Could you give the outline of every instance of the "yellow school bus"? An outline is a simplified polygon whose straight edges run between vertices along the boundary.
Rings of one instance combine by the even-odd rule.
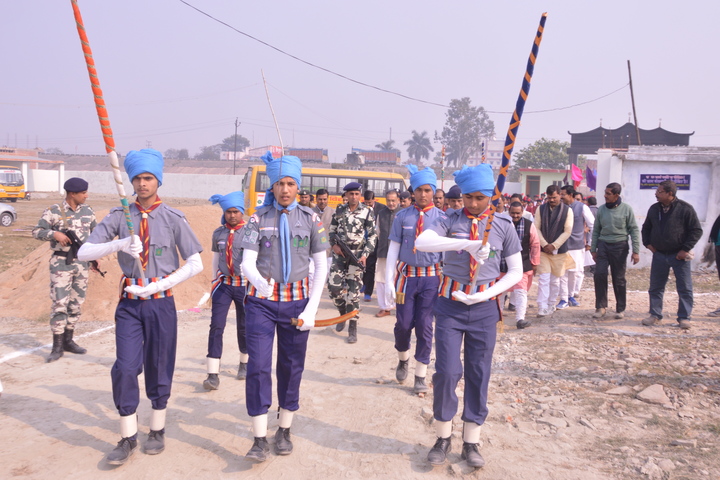
[[[6,166],[0,165],[0,199],[8,198],[12,202],[16,202],[18,198],[26,198],[26,190],[23,176],[19,167],[11,166]]]
[[[389,190],[395,189],[400,192],[406,190],[406,184],[402,175],[395,173],[371,171],[312,168],[303,168],[301,189],[309,190],[313,194],[320,189],[326,189],[329,193],[329,205],[334,208],[342,201],[343,187],[351,182],[360,182],[363,186],[363,191],[370,190],[376,194],[376,200],[384,204],[385,200],[384,195]],[[245,197],[245,207],[247,215],[252,215],[257,207],[261,206],[265,198],[266,190],[270,188],[270,184],[265,165],[250,166],[243,180],[243,189]]]

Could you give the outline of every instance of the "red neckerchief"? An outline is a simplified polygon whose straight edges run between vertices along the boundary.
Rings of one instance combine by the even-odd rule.
[[[470,231],[470,240],[479,240],[479,222],[484,219],[488,217],[491,211],[489,208],[479,216],[472,215],[465,206],[463,209],[463,214],[468,218],[472,220],[472,223]],[[470,262],[470,276],[471,282],[475,277],[478,266],[477,260],[471,255]]]
[[[414,207],[419,213],[419,217],[417,221],[416,226],[415,239],[417,239],[419,235],[423,232],[424,228],[424,213],[434,208],[434,204],[430,204],[430,205],[422,209],[416,205]],[[413,253],[416,253],[416,247],[413,248]]]
[[[233,246],[234,236],[235,232],[243,227],[245,223],[244,219],[241,219],[240,223],[234,227],[232,227],[228,224],[225,224],[225,226],[229,231],[229,233],[226,242],[226,247],[225,251],[226,257],[226,262],[230,275],[233,276],[234,274],[233,250]]]
[[[143,250],[140,257],[141,259],[143,269],[146,270],[148,264],[149,254],[150,236],[148,220],[148,214],[157,208],[162,202],[158,195],[155,202],[147,209],[144,209],[140,203],[136,200],[135,204],[141,214],[141,218],[139,230],[139,237],[143,246]]]

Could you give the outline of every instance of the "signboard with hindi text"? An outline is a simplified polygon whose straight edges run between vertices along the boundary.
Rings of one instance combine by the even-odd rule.
[[[661,182],[668,180],[674,182],[677,186],[678,190],[690,190],[690,185],[691,175],[687,174],[640,174],[640,182],[639,189],[656,189]]]

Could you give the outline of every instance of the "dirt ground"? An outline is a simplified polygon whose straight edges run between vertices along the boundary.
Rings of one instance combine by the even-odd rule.
[[[671,283],[665,298],[666,320],[657,328],[639,325],[647,310],[647,270],[630,271],[629,304],[626,318],[593,320],[593,281],[586,277],[579,306],[556,312],[551,318],[536,319],[534,306],[527,313],[535,322],[527,330],[516,330],[513,313],[505,311],[504,332],[498,337],[490,389],[490,413],[482,432],[482,453],[488,464],[475,472],[460,459],[461,420],[456,416],[451,458],[446,466],[431,468],[424,459],[435,438],[432,422],[432,393],[423,399],[412,394],[410,385],[400,385],[393,379],[397,357],[393,347],[393,317],[375,318],[377,302],[367,303],[361,315],[358,344],[350,345],[331,327],[312,330],[301,392],[301,405],[291,429],[296,450],[288,457],[271,456],[264,464],[254,464],[243,457],[253,442],[244,402],[244,382],[233,378],[238,362],[233,311],[228,323],[219,391],[205,392],[203,386],[210,309],[194,307],[209,284],[209,271],[189,281],[175,294],[179,313],[179,342],[173,393],[169,406],[165,453],[151,457],[138,450],[126,465],[117,468],[106,465],[102,457],[119,441],[117,413],[112,403],[109,371],[114,359],[113,309],[116,301],[117,267],[110,259],[101,263],[108,276],[93,276],[78,333],[78,343],[88,348],[86,356],[67,354],[56,363],[44,363],[49,351],[47,245],[23,237],[7,237],[3,230],[2,253],[14,248],[0,274],[0,375],[4,388],[0,402],[0,478],[50,479],[145,478],[260,478],[273,479],[360,478],[613,479],[720,479],[720,321],[704,315],[720,306],[717,274],[697,272],[694,276],[696,294],[692,329],[682,332],[673,321],[678,298]],[[219,209],[202,202],[172,203],[184,210],[203,244],[209,248],[210,233],[217,224]],[[18,225],[32,225],[50,199],[14,203],[21,214]],[[150,413],[150,404],[141,394],[139,443],[144,444]],[[98,213],[116,204],[112,197],[91,199]],[[325,294],[317,318],[336,316]],[[270,435],[275,434],[276,415],[270,415]],[[202,260],[210,265],[207,251]]]

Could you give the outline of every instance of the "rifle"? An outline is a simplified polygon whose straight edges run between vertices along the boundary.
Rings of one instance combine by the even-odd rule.
[[[64,230],[59,230],[69,238],[71,242],[70,249],[67,253],[66,259],[65,261],[67,266],[74,262],[77,257],[78,252],[83,243],[76,234],[74,230],[66,229]],[[97,271],[103,278],[106,272],[101,271],[98,264],[97,260],[93,260],[88,262],[91,269]]]
[[[353,252],[347,245],[346,243],[339,238],[336,237],[336,243],[340,248],[342,252],[344,257],[348,260],[351,265],[357,266],[360,270],[364,271],[365,267],[359,260]]]

